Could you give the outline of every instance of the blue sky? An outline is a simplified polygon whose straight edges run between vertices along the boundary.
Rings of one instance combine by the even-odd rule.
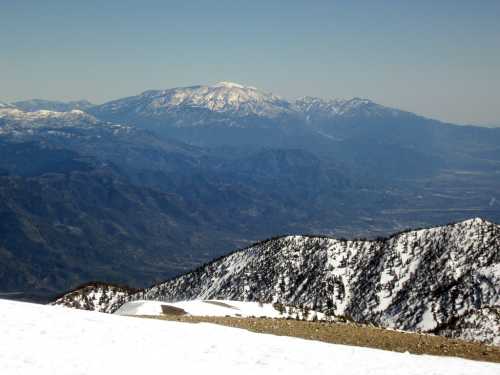
[[[500,123],[500,0],[466,1],[457,0],[425,1],[272,1],[128,1],[14,1],[0,0],[0,100],[11,101],[28,98],[67,99],[86,98],[96,103],[141,92],[147,89],[204,84],[227,80],[248,84],[287,98],[308,95],[326,97],[366,97],[383,104],[408,110],[439,119],[460,123]]]

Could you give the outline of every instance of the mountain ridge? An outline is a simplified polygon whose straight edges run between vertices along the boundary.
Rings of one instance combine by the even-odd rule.
[[[136,95],[115,99],[99,104],[95,104],[84,99],[80,100],[66,101],[39,99],[22,100],[9,103],[0,101],[0,108],[10,107],[30,112],[45,110],[65,112],[75,109],[93,111],[99,108],[109,107],[114,108],[121,102],[125,103],[135,98],[149,98],[155,103],[152,107],[172,109],[177,106],[183,106],[204,107],[210,110],[224,112],[231,112],[228,108],[236,112],[239,108],[230,104],[243,104],[252,100],[256,103],[268,100],[272,103],[284,106],[283,111],[289,111],[307,115],[313,107],[330,116],[341,115],[352,115],[357,108],[361,108],[361,113],[374,115],[389,114],[396,116],[403,114],[409,114],[424,118],[425,117],[406,110],[398,109],[394,107],[379,104],[367,98],[358,97],[346,98],[338,97],[334,98],[314,96],[305,96],[294,99],[286,99],[256,87],[228,81],[222,81],[214,84],[201,84],[189,86],[181,86],[164,89],[148,89]],[[242,115],[266,115],[266,111],[252,111],[252,107],[247,111],[243,111]],[[467,124],[467,126],[480,127],[489,127],[477,124]],[[446,124],[451,122],[428,118]]]
[[[476,218],[444,226],[402,232],[383,239],[367,240],[339,240],[326,237],[298,236],[280,237],[257,243],[214,260],[190,272],[128,296],[124,300],[157,300],[171,302],[195,299],[225,299],[284,303],[290,305],[302,305],[318,311],[334,315],[347,316],[357,322],[377,324],[384,327],[414,331],[431,332],[471,311],[500,304],[500,225]],[[492,341],[491,331],[480,325],[476,333],[463,334],[465,338],[475,335],[483,341]],[[443,334],[461,337],[462,331],[442,329]],[[91,301],[87,301],[88,305],[82,308],[94,309]],[[54,303],[68,305],[64,298]],[[109,312],[120,306],[106,306]],[[494,321],[487,324],[499,324]]]
[[[116,112],[122,107],[136,102],[138,106],[135,112],[151,111],[150,115],[158,115],[180,107],[203,108],[215,112],[234,114],[241,116],[257,116],[273,118],[279,115],[298,116],[308,116],[308,112],[314,107],[330,117],[335,116],[352,116],[356,113],[362,113],[366,115],[376,115],[389,114],[396,116],[400,113],[410,114],[410,112],[384,106],[367,99],[355,97],[349,99],[335,98],[331,99],[308,96],[293,100],[288,100],[251,86],[247,86],[232,82],[223,81],[212,85],[199,85],[158,90],[147,90],[137,95],[111,101],[94,107],[95,113],[102,113],[107,111]]]
[[[147,90],[138,95],[107,102],[93,109],[98,113],[114,113],[122,111],[125,106],[135,105],[134,113],[150,116],[156,116],[165,115],[180,108],[206,110],[217,113],[225,113],[238,116],[248,116],[252,115],[274,117],[288,112],[289,102],[269,93],[257,89],[253,87],[227,82],[223,82],[213,85],[200,85],[159,90]]]

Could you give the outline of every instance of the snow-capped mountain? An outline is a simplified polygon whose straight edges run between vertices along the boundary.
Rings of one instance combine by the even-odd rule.
[[[389,116],[393,119],[403,112],[384,107],[365,99],[356,98],[349,100],[326,100],[314,98],[307,98],[296,100],[287,100],[254,87],[228,82],[221,82],[216,84],[146,91],[139,95],[113,101],[87,109],[95,116],[106,121],[131,124],[156,132],[157,134],[199,146],[242,145],[275,146],[292,148],[309,147],[315,149],[321,147],[331,150],[330,138],[338,136],[332,128],[332,122],[378,121]]]
[[[323,149],[328,152],[337,145],[331,145],[332,140],[344,140],[362,136],[364,131],[376,133],[381,139],[394,137],[394,129],[405,128],[408,132],[408,124],[414,125],[415,131],[421,131],[424,125],[436,125],[441,123],[411,113],[383,106],[366,99],[357,98],[349,99],[324,99],[308,97],[296,100],[287,100],[254,87],[228,82],[221,82],[213,85],[202,85],[161,90],[150,90],[138,95],[116,100],[87,109],[96,117],[106,121],[131,124],[156,132],[157,134],[199,146],[242,145],[253,145],[269,147],[276,147]],[[347,144],[347,148],[356,147]],[[412,140],[416,137],[408,137]]]
[[[352,117],[357,115],[370,116],[397,115],[400,111],[385,107],[366,99],[354,98],[349,100],[343,99],[337,99],[327,100],[318,98],[306,97],[293,101],[289,101],[251,86],[246,86],[231,82],[221,82],[208,86],[203,85],[162,90],[149,90],[139,95],[110,102],[96,108],[96,112],[108,115],[128,112],[144,116],[153,117],[186,110],[201,110],[240,117],[256,116],[266,118],[275,118],[288,115],[297,116],[323,115],[331,117],[340,116]]]
[[[179,115],[179,111],[201,111],[205,115],[212,113],[229,115],[239,117],[256,116],[274,118],[294,112],[291,103],[272,94],[261,91],[253,87],[230,82],[220,82],[209,86],[204,85],[163,90],[152,90],[146,91],[139,95],[110,102],[95,108],[94,111],[99,114],[110,116],[127,113],[145,117],[150,119],[167,115]],[[201,125],[200,121],[193,123],[179,120],[175,122],[175,126],[194,126]]]
[[[475,310],[500,304],[500,226],[480,219],[473,219],[450,225],[401,233],[381,240],[341,240],[323,237],[289,236],[265,241],[217,260],[192,272],[135,294],[126,299],[135,300],[151,299],[171,302],[196,299],[227,299],[247,301],[278,302],[290,305],[303,305],[317,311],[351,318],[358,322],[368,322],[385,327],[414,331],[435,331],[442,326],[452,327],[450,323]],[[472,338],[473,334],[467,336],[455,331],[458,337]],[[479,334],[475,339],[492,342]],[[108,310],[114,310],[120,306],[116,305]]]

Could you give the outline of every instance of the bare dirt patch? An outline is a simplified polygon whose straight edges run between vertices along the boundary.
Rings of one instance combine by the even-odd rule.
[[[354,324],[346,324],[319,322],[311,322],[281,319],[257,318],[213,317],[181,316],[146,317],[157,319],[190,323],[204,322],[245,329],[254,332],[302,338],[336,344],[340,344],[374,348],[398,352],[408,352],[414,354],[422,354],[459,357],[468,359],[500,363],[500,348],[483,344],[452,339],[432,335],[402,332]]]
[[[163,314],[167,316],[182,316],[187,314],[188,313],[184,310],[180,308],[169,305],[161,305],[162,313]]]

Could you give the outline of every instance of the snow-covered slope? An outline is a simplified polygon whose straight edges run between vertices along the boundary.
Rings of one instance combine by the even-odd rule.
[[[369,117],[376,118],[401,116],[409,113],[403,111],[387,107],[377,104],[370,100],[361,98],[343,99],[325,99],[313,97],[305,97],[295,101],[294,106],[298,111],[306,116],[308,122],[316,120],[324,121],[342,117],[346,118],[359,117],[357,118]]]
[[[344,375],[367,374],[400,375],[403,368],[406,375],[429,374],[481,375],[498,374],[499,364],[479,362],[453,358],[412,355],[358,347],[344,346],[287,337],[259,334],[237,329],[208,324],[191,324],[125,317],[46,306],[0,300],[0,361],[2,375],[25,374],[49,375],[68,374],[144,374],[162,372],[220,374],[331,374],[333,370]]]
[[[413,331],[431,332],[475,310],[500,304],[500,226],[481,219],[473,219],[445,226],[402,233],[383,240],[340,240],[322,237],[290,236],[265,241],[217,260],[192,272],[135,294],[127,298],[131,300],[151,300],[171,302],[200,299],[221,299],[246,301],[279,302],[287,305],[302,306],[331,315],[344,316],[361,323],[368,322],[387,327]],[[455,336],[484,341],[484,335],[462,335],[461,331],[456,331]],[[116,304],[108,309],[113,311],[120,307]]]
[[[171,303],[167,303],[158,301],[134,301],[128,302],[121,306],[115,313],[119,315],[140,315],[157,316],[165,314],[201,316],[261,317],[270,318],[287,318],[313,321],[320,320],[330,320],[334,317],[327,317],[325,314],[318,312],[291,306],[277,305],[266,303],[234,301],[228,300],[197,300],[195,301],[183,301]]]
[[[98,136],[98,133],[104,133],[112,135],[121,134],[127,134],[135,131],[129,126],[102,121],[83,111],[79,110],[73,110],[66,112],[61,112],[45,110],[30,112],[25,111],[15,108],[0,108],[0,136],[10,138],[17,140],[33,140],[33,137],[40,137],[44,138],[58,136],[56,137],[67,138],[90,136]]]

